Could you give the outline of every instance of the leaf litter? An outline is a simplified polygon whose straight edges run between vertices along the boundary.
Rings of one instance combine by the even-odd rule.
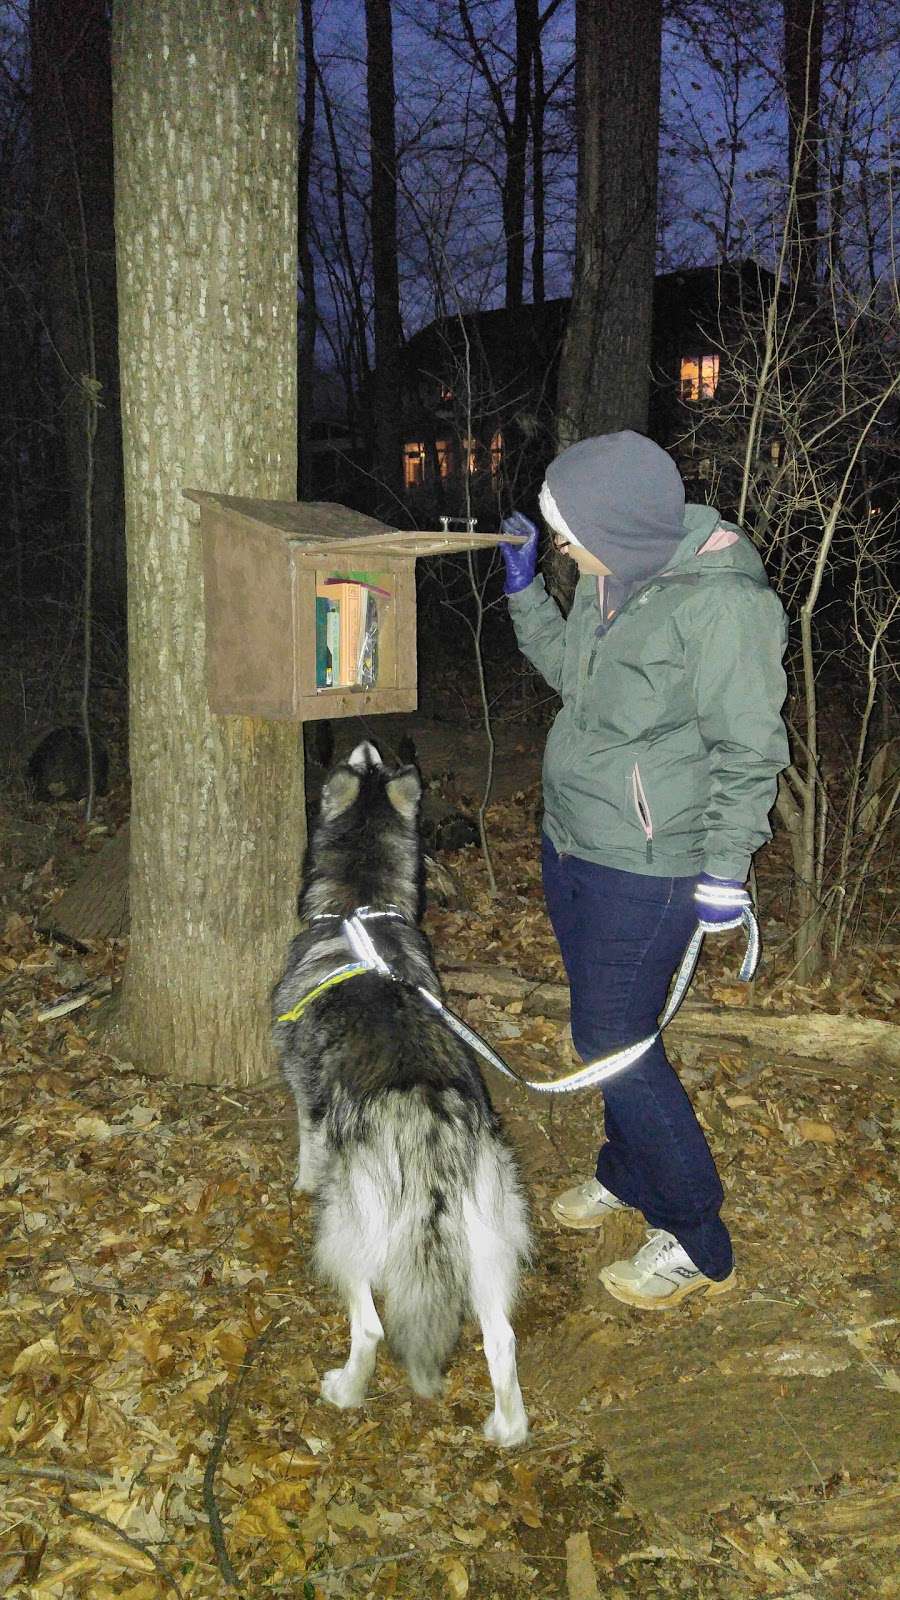
[[[247,1596],[473,1596],[477,1600],[678,1594],[721,1597],[895,1595],[897,1483],[885,1406],[896,1406],[897,1299],[888,1274],[897,1134],[896,1106],[878,1085],[847,1086],[742,1053],[694,1054],[681,1068],[723,1172],[742,1274],[739,1292],[713,1310],[691,1302],[669,1318],[646,1318],[605,1298],[596,1274],[605,1252],[628,1247],[630,1220],[611,1240],[557,1231],[546,1203],[560,1185],[591,1168],[599,1113],[590,1095],[547,1103],[491,1082],[531,1189],[539,1250],[515,1319],[532,1436],[521,1452],[500,1454],[479,1436],[491,1393],[475,1329],[466,1328],[441,1403],[418,1402],[384,1353],[362,1410],[342,1414],[318,1401],[318,1381],[347,1347],[346,1316],[309,1273],[310,1203],[292,1194],[292,1112],[280,1085],[229,1093],[160,1082],[93,1051],[88,1017],[124,961],[123,943],[97,944],[76,959],[33,934],[38,913],[60,889],[57,857],[12,880],[0,914],[0,1264],[6,1289],[0,1324],[0,1591],[21,1600]],[[507,965],[525,976],[563,981],[559,955],[543,910],[533,820],[538,796],[529,789],[493,806],[488,816],[500,894],[492,901],[478,853],[468,849],[447,860],[467,907],[433,905],[427,924],[441,962]],[[784,1009],[896,1015],[898,969],[888,953],[860,953],[812,989],[796,987],[785,951],[766,972],[767,998]],[[480,999],[459,1008],[530,1076],[567,1066],[571,1050],[561,1021]],[[734,948],[707,941],[697,994],[732,1005]],[[89,997],[79,1010],[59,1010],[74,988]]]

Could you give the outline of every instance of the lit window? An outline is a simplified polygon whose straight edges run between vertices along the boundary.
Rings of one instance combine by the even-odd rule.
[[[492,478],[496,483],[502,477],[503,463],[503,433],[497,430],[492,437],[490,443],[490,469]]]
[[[438,474],[441,481],[452,477],[454,467],[454,456],[452,439],[436,439],[435,446]]]
[[[404,444],[403,458],[404,468],[404,488],[409,489],[417,487],[423,484],[425,475],[425,447],[423,442],[411,441]]]
[[[476,474],[479,469],[478,456],[480,449],[479,441],[472,437],[464,437],[460,441],[466,471],[470,476]]]
[[[714,353],[682,357],[680,368],[680,389],[681,399],[685,401],[697,401],[710,399],[714,397],[718,381],[719,371],[719,355]]]

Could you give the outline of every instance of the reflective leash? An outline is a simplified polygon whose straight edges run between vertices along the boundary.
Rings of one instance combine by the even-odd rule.
[[[400,915],[394,909],[381,913],[364,907],[341,921],[341,931],[356,961],[333,970],[288,1012],[281,1015],[278,1021],[296,1021],[308,1005],[323,992],[346,979],[371,971],[412,988],[441,1018],[445,1025],[498,1071],[521,1086],[538,1093],[567,1093],[601,1084],[633,1065],[644,1056],[680,1009],[696,969],[705,932],[698,926],[687,946],[659,1024],[652,1034],[634,1044],[599,1058],[568,1074],[553,1080],[528,1080],[511,1068],[481,1036],[424,986],[412,984],[398,976],[379,954],[363,923],[374,917]],[[760,952],[760,938],[757,920],[752,910],[745,906],[740,920],[746,931],[747,943],[739,974],[740,981],[749,982],[757,969]]]
[[[680,1008],[695,972],[705,932],[699,927],[693,935],[683,957],[664,1011],[656,1030],[643,1040],[588,1063],[581,1068],[554,1080],[528,1080],[511,1068],[480,1036],[433,995],[420,987],[418,993],[442,1016],[448,1027],[498,1070],[527,1089],[541,1093],[567,1093],[601,1084],[634,1064],[644,1056]],[[753,911],[745,907],[741,920],[747,931],[747,946],[739,974],[741,981],[750,982],[759,961],[760,941],[758,925]]]

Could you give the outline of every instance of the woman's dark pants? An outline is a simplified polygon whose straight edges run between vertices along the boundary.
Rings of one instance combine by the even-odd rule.
[[[658,878],[598,866],[577,857],[559,854],[546,836],[541,839],[545,898],[571,987],[571,1032],[578,1055],[588,1062],[653,1033],[672,978],[697,923],[693,894],[696,877]],[[662,1039],[658,1039],[640,1061],[603,1085],[606,1141],[598,1154],[596,1176],[615,1196],[641,1211],[650,1225],[672,1232],[701,1271],[713,1279],[725,1278],[732,1269],[731,1239],[718,1214],[724,1194],[711,1154],[688,1097],[667,1058]]]

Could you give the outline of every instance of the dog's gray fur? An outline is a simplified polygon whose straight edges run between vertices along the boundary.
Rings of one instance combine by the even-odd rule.
[[[506,1447],[520,1443],[528,1434],[509,1316],[530,1242],[526,1206],[516,1168],[486,1091],[474,1054],[416,992],[416,985],[440,993],[427,942],[420,930],[421,868],[417,823],[421,782],[414,767],[386,770],[373,746],[364,742],[328,778],[307,856],[299,906],[301,916],[334,918],[310,924],[291,944],[286,970],[273,995],[274,1040],[297,1105],[300,1146],[296,1189],[316,1194],[315,1265],[343,1296],[351,1319],[351,1349],[346,1365],[324,1375],[322,1397],[343,1408],[362,1403],[380,1340],[385,1335],[419,1395],[436,1396],[465,1315],[479,1319],[496,1402],[484,1430],[487,1437]],[[362,906],[396,906],[404,916],[366,924],[379,953],[404,983],[368,971],[321,993],[294,1023],[278,1020],[333,969],[351,959],[337,920]],[[381,1296],[381,1318],[372,1295]]]

